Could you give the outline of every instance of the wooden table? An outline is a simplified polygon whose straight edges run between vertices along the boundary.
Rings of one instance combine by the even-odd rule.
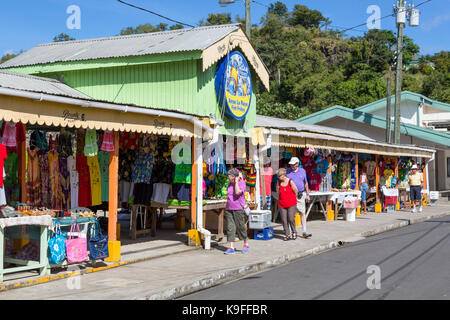
[[[156,237],[157,221],[157,209],[173,209],[177,211],[177,216],[190,216],[191,206],[176,206],[154,202],[152,202],[150,206],[138,205],[132,205],[131,222],[131,239],[136,239],[136,235],[146,234],[150,233],[152,237]],[[227,200],[212,200],[203,205],[203,219],[204,225],[206,220],[206,212],[213,212],[217,214],[218,224],[218,229],[217,238],[219,241],[224,237],[224,233],[223,229],[224,223],[225,209]],[[138,210],[145,210],[145,215],[150,215],[150,222],[147,218],[144,228],[141,230],[136,230],[137,214]]]

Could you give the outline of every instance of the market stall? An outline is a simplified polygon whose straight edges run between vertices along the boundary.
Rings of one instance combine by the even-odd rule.
[[[400,145],[389,145],[366,137],[356,132],[310,125],[288,120],[262,116],[258,116],[256,126],[252,133],[252,138],[262,149],[273,149],[267,155],[272,154],[272,165],[275,159],[277,167],[288,167],[283,158],[299,157],[303,168],[307,172],[311,201],[307,207],[307,212],[316,206],[326,220],[334,220],[342,207],[350,210],[354,206],[359,207],[360,192],[359,187],[359,175],[362,170],[366,170],[368,174],[369,194],[375,195],[375,201],[380,202],[380,210],[385,197],[382,190],[391,189],[397,190],[396,178],[398,174],[397,162],[399,157],[419,157],[423,159],[432,159],[434,150],[414,146]]]

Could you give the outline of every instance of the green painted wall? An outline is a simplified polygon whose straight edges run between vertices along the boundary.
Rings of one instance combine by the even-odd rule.
[[[120,58],[115,63],[109,59],[102,66],[100,58],[94,61],[87,61],[85,66],[79,61],[61,64],[19,68],[14,68],[16,72],[28,73],[57,79],[95,99],[121,103],[182,112],[194,115],[203,116],[212,115],[225,122],[225,127],[221,127],[221,134],[231,134],[237,136],[250,136],[250,129],[254,126],[256,119],[256,96],[252,95],[251,108],[246,117],[245,121],[239,121],[223,117],[216,98],[214,82],[217,65],[215,64],[203,72],[201,59],[193,59],[192,52],[183,60],[178,58],[170,62],[157,62],[165,61],[161,56],[159,61],[154,60],[150,63],[141,63],[145,60],[138,60],[134,57],[130,57],[130,63],[126,64],[126,58]]]

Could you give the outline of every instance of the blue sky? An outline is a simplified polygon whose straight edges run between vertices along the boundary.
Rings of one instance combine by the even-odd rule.
[[[54,36],[62,32],[78,39],[96,38],[117,35],[122,28],[147,23],[156,24],[163,22],[171,25],[172,23],[154,15],[126,6],[114,0],[23,0],[21,1],[6,1],[2,4],[0,12],[0,57],[6,53],[17,53],[21,50],[25,51],[40,43],[51,42]],[[450,0],[433,0],[419,7],[421,13],[419,27],[405,27],[405,34],[413,39],[420,47],[422,54],[431,54],[444,50],[450,50]],[[197,25],[200,20],[207,17],[208,13],[231,13],[233,18],[237,15],[245,18],[244,0],[236,0],[236,3],[223,7],[219,5],[218,0],[123,0],[188,24]],[[390,14],[395,0],[283,0],[290,11],[295,4],[302,4],[312,9],[318,10],[332,21],[332,26],[338,26],[343,28],[350,27],[364,23],[371,14],[365,13],[370,5],[377,5],[381,11],[381,17]],[[267,12],[267,5],[276,1],[264,0],[256,0],[252,4],[251,20],[252,24],[259,24],[261,17]],[[65,12],[70,5],[78,5],[81,12],[81,29],[67,29],[66,22],[70,15]],[[381,28],[395,30],[395,20],[392,16],[381,21]],[[347,35],[362,35],[368,28],[364,26],[352,31]],[[414,0],[416,5],[426,0]]]

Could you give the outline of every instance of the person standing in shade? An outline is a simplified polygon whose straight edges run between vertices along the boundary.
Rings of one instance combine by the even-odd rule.
[[[421,193],[423,181],[423,174],[419,172],[418,171],[418,167],[414,164],[411,168],[411,172],[408,176],[408,182],[410,189],[410,197],[413,207],[412,212],[416,214],[416,201],[420,202],[419,203],[419,212],[422,212],[422,200]]]
[[[298,190],[297,201],[297,211],[301,214],[302,232],[302,238],[308,238],[313,235],[307,232],[306,223],[306,201],[309,202],[310,200],[309,194],[309,190],[306,173],[304,169],[299,167],[300,160],[296,157],[292,157],[289,163],[290,167],[286,171],[286,176],[294,182]]]
[[[270,158],[266,157],[265,157],[263,161],[264,161],[264,179],[261,179],[261,186],[264,182],[265,189],[266,205],[267,210],[271,210],[271,199],[272,189],[271,189],[273,174],[273,170],[271,167]],[[261,203],[261,209],[265,209],[263,207],[263,196],[259,197],[261,198],[260,205]]]
[[[359,179],[360,184],[359,188],[361,192],[361,202],[363,206],[364,213],[367,214],[367,202],[366,200],[367,196],[367,192],[369,188],[368,184],[368,180],[366,172],[366,168],[364,167]]]
[[[246,205],[245,192],[246,183],[240,175],[240,173],[237,169],[233,168],[228,171],[229,184],[227,190],[228,198],[225,211],[227,223],[227,239],[230,245],[224,253],[227,254],[234,254],[235,250],[234,246],[235,236],[237,235],[240,240],[244,240],[244,243],[242,253],[247,253],[249,249],[247,232],[246,227],[244,206]]]
[[[285,241],[291,239],[295,240],[297,237],[295,222],[295,215],[297,211],[297,197],[298,191],[296,186],[294,182],[290,179],[286,177],[286,169],[281,168],[277,171],[278,183],[277,182],[278,203],[279,209],[285,235],[283,239]]]

